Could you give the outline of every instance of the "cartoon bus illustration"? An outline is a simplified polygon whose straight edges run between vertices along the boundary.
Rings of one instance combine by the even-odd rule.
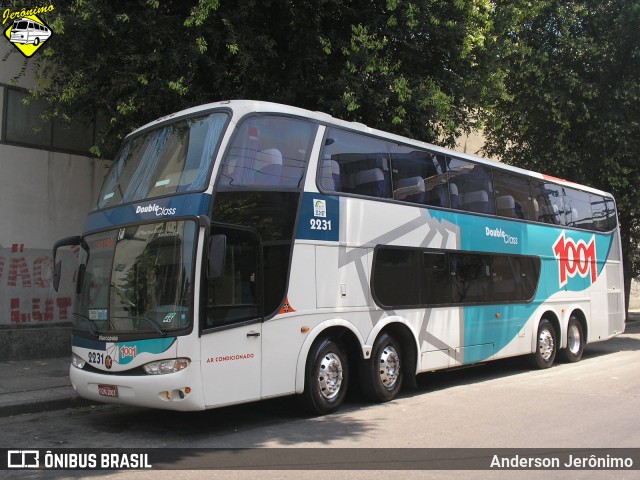
[[[39,45],[40,43],[45,41],[51,36],[52,32],[48,27],[37,21],[27,18],[21,18],[14,21],[10,36],[10,42],[15,43]]]

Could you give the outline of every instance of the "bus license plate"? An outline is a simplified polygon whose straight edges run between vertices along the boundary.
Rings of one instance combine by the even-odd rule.
[[[118,390],[117,386],[111,385],[98,385],[98,390],[100,395],[102,396],[111,397],[115,398],[118,397]]]

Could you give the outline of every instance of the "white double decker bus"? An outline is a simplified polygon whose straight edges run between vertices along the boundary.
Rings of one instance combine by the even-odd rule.
[[[558,354],[571,363],[580,360],[585,344],[607,339],[624,331],[624,305],[620,239],[614,199],[605,192],[342,121],[325,114],[265,102],[228,101],[192,108],[155,121],[129,134],[113,164],[81,236],[62,239],[53,248],[80,245],[77,269],[65,267],[64,274],[77,278],[70,377],[80,396],[93,400],[176,410],[199,410],[287,395],[300,394],[311,411],[322,415],[335,410],[343,403],[350,382],[357,382],[367,398],[378,403],[391,400],[420,373],[526,354],[539,369],[552,366]],[[56,261],[55,284],[61,277],[61,265]]]

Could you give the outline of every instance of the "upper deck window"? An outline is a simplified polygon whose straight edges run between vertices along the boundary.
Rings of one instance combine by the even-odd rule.
[[[176,193],[202,190],[207,188],[213,157],[221,138],[227,118],[227,113],[214,113],[210,115],[185,119],[150,130],[132,138],[125,143],[105,180],[97,202],[97,209]]]
[[[236,187],[251,187],[300,188],[317,127],[313,123],[299,119],[273,116],[254,116],[247,119],[241,124],[224,160],[218,180],[218,186],[228,189]]]

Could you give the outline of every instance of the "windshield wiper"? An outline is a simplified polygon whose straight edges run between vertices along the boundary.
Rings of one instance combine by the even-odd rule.
[[[93,336],[98,337],[99,335],[99,330],[97,326],[97,321],[90,318],[84,315],[77,313],[73,312],[72,315],[76,316],[88,322],[90,332]]]
[[[126,319],[130,319],[134,320],[138,319],[142,319],[148,322],[153,328],[157,333],[163,336],[166,336],[167,332],[161,328],[157,321],[156,322],[153,318],[140,315],[135,315],[133,316],[114,316],[111,318]]]

